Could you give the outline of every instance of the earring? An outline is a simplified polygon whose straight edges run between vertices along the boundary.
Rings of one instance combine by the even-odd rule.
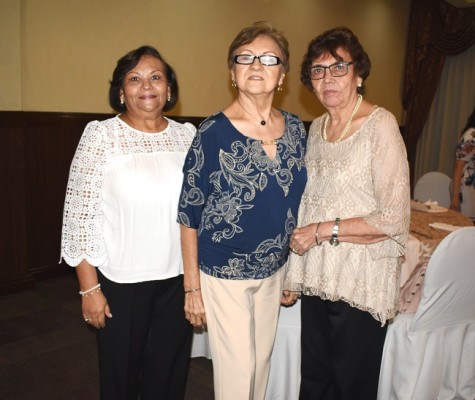
[[[169,102],[171,101],[171,97],[169,94],[167,100]]]
[[[362,83],[360,81],[357,85],[358,88],[361,88],[362,87]]]
[[[237,89],[237,85],[235,81],[233,79],[231,85],[234,89]]]
[[[282,86],[280,83],[277,88],[277,91],[280,92],[283,90]]]
[[[120,99],[120,104],[123,105],[124,103],[124,99],[122,96]]]

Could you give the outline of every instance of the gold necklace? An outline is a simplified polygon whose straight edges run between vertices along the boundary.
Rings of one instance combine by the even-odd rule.
[[[259,121],[261,126],[265,126],[268,122],[270,118],[270,114],[269,113],[269,118],[268,116],[267,121],[263,119],[260,119],[256,117],[246,110],[240,102],[238,99],[238,103],[243,110],[250,116],[255,119]]]
[[[358,95],[358,100],[349,119],[346,124],[344,129],[338,138],[335,142],[340,142],[346,135],[349,130],[351,123],[359,108],[361,104],[362,100],[362,95]],[[324,123],[322,136],[324,141],[326,142],[327,140],[327,136],[326,132],[328,121],[330,118],[329,112],[328,114],[327,112]]]
[[[275,139],[266,141],[262,140],[260,141],[261,145],[277,145],[277,140]]]

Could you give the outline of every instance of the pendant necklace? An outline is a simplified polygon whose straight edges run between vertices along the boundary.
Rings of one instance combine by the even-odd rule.
[[[343,130],[338,138],[335,142],[335,143],[339,142],[345,137],[349,130],[351,123],[353,119],[356,114],[357,113],[362,101],[362,95],[358,95],[358,99],[349,119],[346,124]],[[324,141],[327,142],[327,136],[326,131],[328,122],[330,118],[330,117],[329,113],[327,113],[324,121],[323,130],[322,136]]]
[[[238,103],[243,110],[250,116],[254,119],[258,120],[259,121],[261,126],[265,126],[268,122],[270,118],[270,113],[269,116],[267,119],[267,122],[266,120],[257,118],[245,109],[242,104],[241,104],[239,100]]]

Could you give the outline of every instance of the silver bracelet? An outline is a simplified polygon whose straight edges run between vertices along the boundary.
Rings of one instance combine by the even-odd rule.
[[[337,246],[339,245],[338,234],[339,228],[340,218],[336,217],[332,232],[332,236],[329,242],[331,246]]]
[[[323,243],[319,241],[319,237],[318,230],[321,222],[318,222],[317,225],[315,233],[315,241],[317,246],[319,246]]]

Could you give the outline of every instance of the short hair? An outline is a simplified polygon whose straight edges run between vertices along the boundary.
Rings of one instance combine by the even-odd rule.
[[[161,55],[154,47],[145,45],[129,52],[119,59],[113,73],[112,80],[110,81],[109,96],[109,105],[115,110],[119,112],[126,112],[126,105],[120,103],[120,92],[123,87],[124,80],[127,73],[135,67],[140,61],[143,56],[151,56],[156,58],[164,64],[167,83],[170,89],[170,100],[166,102],[163,111],[169,111],[175,106],[178,100],[178,84],[176,75],[173,69],[164,59]]]
[[[281,32],[272,27],[271,25],[263,21],[253,23],[253,25],[245,28],[240,31],[231,44],[228,51],[228,65],[229,69],[232,69],[234,64],[234,57],[237,49],[242,46],[250,43],[260,36],[267,36],[275,41],[283,55],[282,64],[286,73],[290,69],[289,60],[289,46],[288,41]]]
[[[363,94],[365,90],[363,82],[369,75],[371,68],[371,62],[369,57],[363,48],[356,35],[347,27],[341,26],[326,31],[312,40],[309,44],[307,52],[304,57],[301,67],[301,81],[311,92],[313,89],[309,73],[312,62],[323,55],[328,54],[333,56],[336,60],[343,61],[342,57],[336,51],[341,48],[345,50],[350,54],[356,74],[363,79],[362,86],[357,88],[358,94]]]

